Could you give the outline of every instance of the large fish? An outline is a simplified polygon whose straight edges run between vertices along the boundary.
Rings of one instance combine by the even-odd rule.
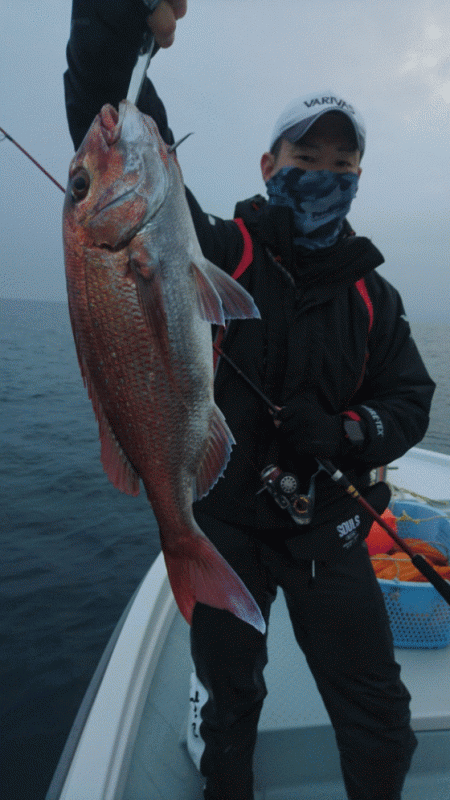
[[[115,487],[136,496],[141,478],[159,526],[162,546],[172,589],[182,614],[190,622],[196,601],[230,611],[263,632],[265,625],[259,609],[246,587],[198,527],[192,515],[192,501],[205,495],[224,471],[234,440],[213,398],[211,323],[223,324],[224,319],[259,316],[251,296],[223,271],[204,259],[194,230],[176,157],[160,138],[154,121],[125,100],[117,112],[111,105],[102,107],[70,165],[63,220],[66,273],[70,316],[80,367],[99,425],[102,465]]]

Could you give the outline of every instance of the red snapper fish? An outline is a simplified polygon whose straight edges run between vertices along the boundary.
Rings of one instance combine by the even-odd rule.
[[[246,318],[260,316],[250,295],[231,278],[202,256],[187,203],[182,178],[175,154],[169,151],[151,118],[140,113],[130,102],[122,101],[118,111],[106,104],[98,114],[70,165],[63,217],[65,262],[70,316],[81,372],[98,420],[103,467],[114,486],[127,494],[137,495],[141,479],[159,526],[162,548],[173,593],[183,616],[190,622],[196,601],[228,610],[263,633],[265,626],[260,610],[245,586],[197,525],[192,514],[192,500],[203,497],[221,476],[230,457],[233,437],[219,408],[214,404],[211,323],[222,325],[225,318]]]

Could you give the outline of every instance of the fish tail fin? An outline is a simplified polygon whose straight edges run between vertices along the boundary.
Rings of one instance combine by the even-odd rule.
[[[201,533],[195,536],[191,534],[172,553],[164,548],[164,555],[170,583],[178,606],[186,621],[191,624],[193,609],[197,601],[215,608],[227,610],[262,633],[265,633],[266,626],[258,605],[242,581],[209,540]]]

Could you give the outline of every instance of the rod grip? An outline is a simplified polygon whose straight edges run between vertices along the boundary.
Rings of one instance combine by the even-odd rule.
[[[450,604],[450,585],[426,560],[421,554],[414,554],[411,560],[416,567],[427,579],[435,588],[444,599]]]

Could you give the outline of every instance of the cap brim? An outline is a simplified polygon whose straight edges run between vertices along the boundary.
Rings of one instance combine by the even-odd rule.
[[[339,113],[347,117],[350,121],[354,130],[357,147],[362,156],[364,149],[364,143],[353,116],[343,109],[327,108],[308,118],[300,121],[279,135],[293,144],[300,140],[317,120],[320,117],[328,113]]]

